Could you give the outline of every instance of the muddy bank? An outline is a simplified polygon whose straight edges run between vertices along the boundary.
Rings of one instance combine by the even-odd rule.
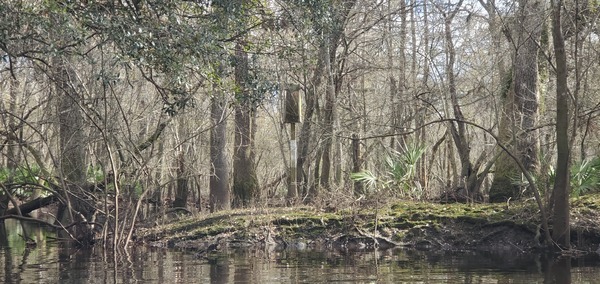
[[[311,207],[247,209],[195,216],[179,216],[167,223],[139,229],[136,237],[138,242],[157,247],[180,248],[196,251],[200,254],[229,247],[266,247],[274,249],[292,249],[363,250],[402,247],[424,250],[449,251],[484,251],[505,254],[536,252],[544,241],[539,228],[539,212],[532,199],[518,203],[504,204],[440,204],[421,202],[398,201],[387,204],[364,204],[341,210],[323,210]],[[596,253],[600,242],[600,196],[586,196],[572,201],[572,239],[574,248],[582,253]]]

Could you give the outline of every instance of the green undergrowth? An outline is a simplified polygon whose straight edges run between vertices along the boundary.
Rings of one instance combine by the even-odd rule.
[[[161,225],[140,229],[138,236],[146,240],[168,240],[172,239],[183,240],[192,240],[232,232],[239,234],[251,234],[253,229],[258,228],[275,228],[293,235],[296,230],[302,230],[316,234],[320,233],[320,227],[331,222],[336,222],[339,215],[331,213],[325,213],[309,207],[293,207],[291,208],[251,209],[243,209],[227,211],[204,215],[199,214],[195,216],[186,217]]]
[[[397,201],[386,204],[363,204],[330,212],[312,207],[245,209],[226,211],[210,214],[199,214],[171,221],[169,223],[148,228],[140,228],[137,238],[148,241],[199,240],[209,237],[228,237],[238,239],[250,239],[271,234],[286,239],[308,239],[325,238],[366,232],[373,235],[384,235],[389,232],[390,239],[401,239],[403,235],[411,229],[423,227],[438,228],[450,223],[468,224],[482,227],[503,224],[521,226],[533,229],[540,223],[540,213],[534,199],[528,199],[519,202],[488,204],[442,204],[426,202]],[[587,227],[597,226],[599,221],[600,195],[587,195],[572,199],[572,216],[573,225]]]

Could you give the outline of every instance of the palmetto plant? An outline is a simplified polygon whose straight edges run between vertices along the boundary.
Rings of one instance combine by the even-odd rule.
[[[378,185],[379,185],[379,181],[376,175],[372,172],[368,170],[363,170],[363,171],[352,173],[351,172],[350,177],[353,181],[360,182],[366,185],[366,188],[370,191],[376,190],[375,191],[379,190]]]
[[[5,183],[10,179],[12,183],[36,183],[39,175],[41,174],[40,168],[35,166],[31,167],[19,167],[16,169],[0,168],[0,182]]]
[[[29,197],[33,191],[25,184],[35,184],[39,183],[39,177],[41,174],[41,169],[36,166],[29,167],[25,166],[22,166],[15,169],[0,168],[0,183],[8,184],[9,183],[14,185],[17,184],[23,184],[20,186],[12,186],[11,193],[20,197]],[[5,193],[0,189],[0,195]]]
[[[600,157],[593,157],[576,163],[571,166],[570,172],[570,176],[571,196],[579,196],[595,192],[600,192]],[[548,175],[550,183],[547,187],[552,188],[555,175],[555,168],[550,166]]]
[[[377,174],[369,170],[365,170],[351,174],[351,179],[358,182],[363,182],[369,191],[389,190],[404,195],[417,195],[419,187],[414,183],[417,163],[425,151],[425,147],[418,145],[409,145],[404,147],[401,151],[391,150],[385,159],[385,169],[381,173]]]
[[[571,167],[571,179],[572,195],[577,196],[583,195],[588,193],[600,191],[600,157],[592,157],[594,158],[584,160],[576,164]]]

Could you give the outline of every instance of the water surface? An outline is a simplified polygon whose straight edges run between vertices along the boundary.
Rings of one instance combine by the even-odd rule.
[[[506,254],[421,252],[399,249],[394,250],[358,252],[330,251],[247,249],[231,249],[215,254],[202,254],[192,251],[135,247],[127,251],[113,253],[98,246],[92,249],[82,249],[68,248],[51,239],[55,236],[36,225],[7,220],[4,227],[0,229],[0,281],[7,283],[570,283],[600,283],[600,257],[595,254],[575,260],[556,259],[541,255]],[[28,246],[22,236],[26,236],[36,241],[37,246]]]

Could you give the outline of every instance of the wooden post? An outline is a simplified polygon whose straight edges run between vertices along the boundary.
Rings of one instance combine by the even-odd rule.
[[[295,203],[298,196],[297,181],[297,147],[295,131],[295,123],[290,123],[290,164],[289,169],[290,177],[289,181],[287,198],[290,203]]]

